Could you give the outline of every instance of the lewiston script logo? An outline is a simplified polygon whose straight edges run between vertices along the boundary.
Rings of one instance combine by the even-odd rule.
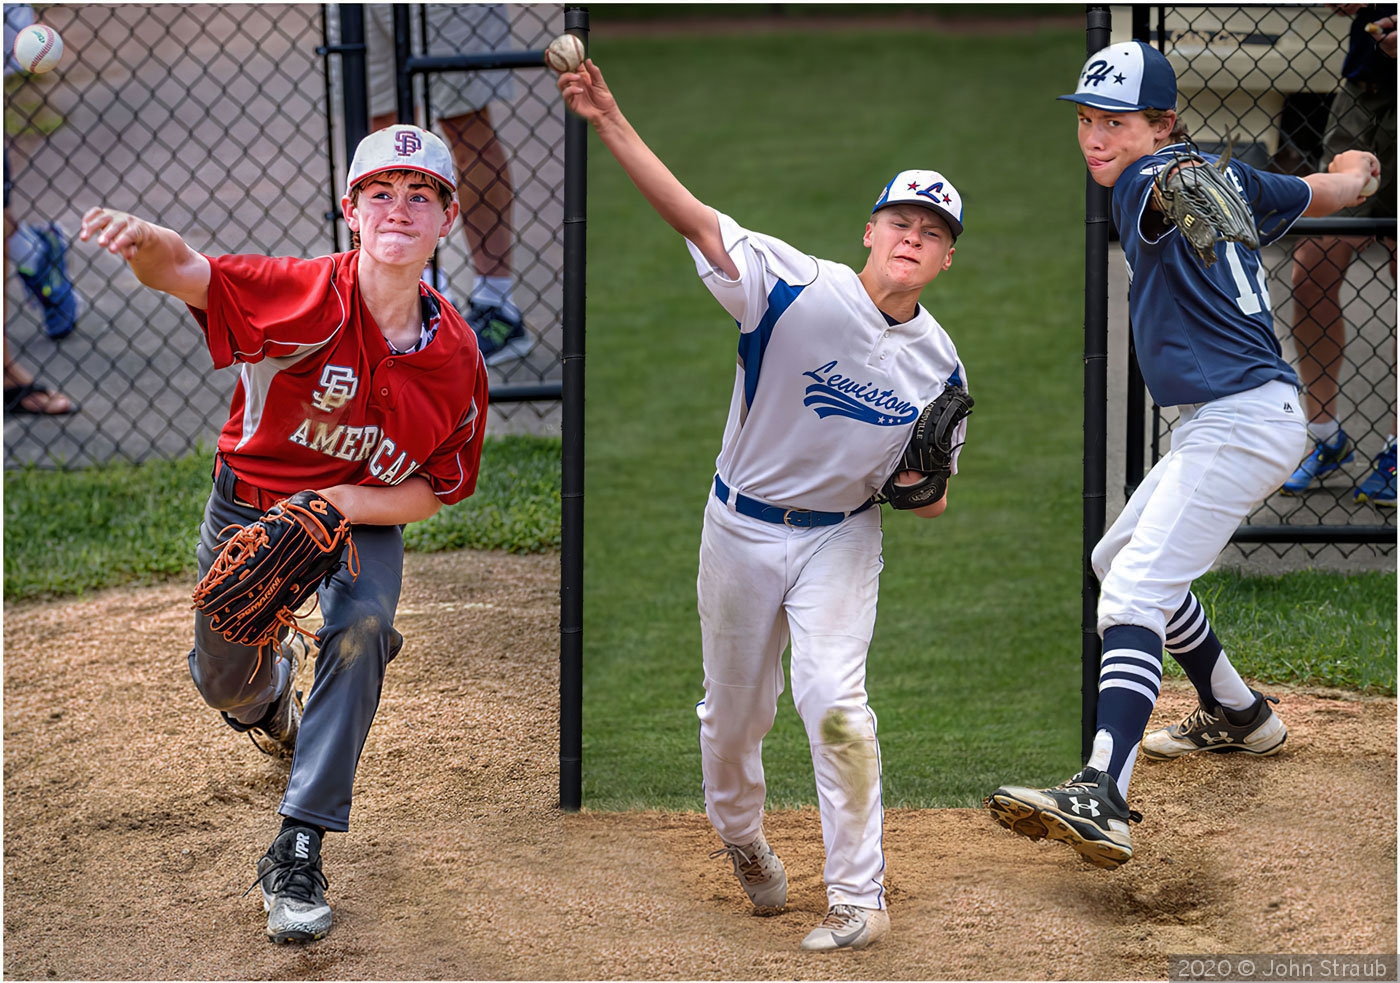
[[[412,475],[420,464],[398,448],[394,441],[377,426],[332,425],[323,421],[304,419],[288,439],[294,443],[325,455],[349,461],[366,460],[371,474],[386,484],[395,485]],[[329,412],[344,406],[358,390],[358,380],[353,369],[344,366],[326,365],[322,372],[319,389],[313,394],[312,404],[317,408]]]
[[[806,387],[803,403],[811,408],[821,418],[839,416],[878,426],[897,426],[911,422],[917,417],[919,410],[915,404],[898,396],[890,388],[881,389],[869,381],[860,381],[837,372],[838,361],[832,361],[802,374],[815,381]]]

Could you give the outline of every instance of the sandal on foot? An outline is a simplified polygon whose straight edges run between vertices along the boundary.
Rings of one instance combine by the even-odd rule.
[[[4,412],[8,413],[44,416],[54,416],[67,415],[77,412],[78,408],[77,404],[64,394],[53,391],[38,382],[30,384],[4,387]],[[59,401],[67,402],[67,407],[63,409],[51,408]]]

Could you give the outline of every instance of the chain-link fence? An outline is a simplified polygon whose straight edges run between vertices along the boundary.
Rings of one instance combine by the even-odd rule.
[[[1364,25],[1396,10],[1367,7],[1353,15],[1328,6],[1139,6],[1113,9],[1114,38],[1147,40],[1166,54],[1179,76],[1179,116],[1203,151],[1221,153],[1233,138],[1233,155],[1258,168],[1303,175],[1324,168],[1331,155],[1349,148],[1376,152],[1389,179],[1367,207],[1326,219],[1302,219],[1285,238],[1264,250],[1271,302],[1284,355],[1300,374],[1308,416],[1317,426],[1332,418],[1343,426],[1346,450],[1314,463],[1322,474],[1310,481],[1302,474],[1258,507],[1226,555],[1244,560],[1256,555],[1353,558],[1394,555],[1394,435],[1396,431],[1395,152],[1396,62],[1379,50]],[[1145,434],[1149,467],[1166,445],[1176,412],[1155,407],[1128,422],[1128,434]],[[1128,447],[1128,485],[1142,476],[1142,453]]]
[[[136,461],[180,457],[201,443],[212,448],[228,411],[237,369],[215,371],[194,320],[182,304],[139,284],[122,261],[74,240],[83,210],[101,202],[176,229],[200,252],[313,256],[349,247],[339,207],[345,171],[343,75],[335,44],[336,5],[35,5],[32,14],[61,34],[66,52],[54,72],[31,76],[7,67],[5,81],[7,215],[5,466],[79,467],[111,460]],[[549,70],[541,66],[500,70],[485,87],[468,71],[438,76],[470,94],[429,92],[431,120],[468,166],[460,194],[471,235],[456,228],[438,251],[439,281],[462,311],[481,298],[520,311],[523,332],[490,367],[492,389],[558,380],[561,325],[564,113]],[[453,55],[474,47],[497,52],[539,50],[564,27],[563,5],[447,5],[411,6],[414,51]],[[34,286],[65,246],[64,267],[79,299],[75,326],[53,302],[46,308],[8,259],[27,253]],[[552,400],[493,404],[491,431],[559,432],[559,402]],[[41,397],[16,398],[29,375],[78,404],[73,414],[44,414]],[[383,54],[384,38],[368,34],[369,57]],[[478,161],[496,155],[487,179]]]

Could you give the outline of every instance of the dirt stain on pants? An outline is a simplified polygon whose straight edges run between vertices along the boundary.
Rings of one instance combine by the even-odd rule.
[[[839,708],[830,708],[822,718],[820,729],[824,755],[836,770],[845,793],[845,803],[863,813],[878,775],[878,761],[875,742],[872,735],[852,726],[849,716]]]

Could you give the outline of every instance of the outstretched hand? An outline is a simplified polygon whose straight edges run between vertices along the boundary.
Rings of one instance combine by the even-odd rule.
[[[150,224],[130,214],[96,205],[83,215],[79,236],[80,241],[87,241],[96,233],[98,246],[128,261],[132,259],[150,236]]]
[[[1375,154],[1362,150],[1349,150],[1335,156],[1328,166],[1328,172],[1335,174],[1352,174],[1358,176],[1362,183],[1357,187],[1358,196],[1343,207],[1354,207],[1363,204],[1368,196],[1363,193],[1367,184],[1371,178],[1379,178],[1383,169],[1379,159]]]
[[[600,70],[590,57],[578,71],[561,73],[557,83],[568,109],[580,116],[596,127],[607,117],[618,112],[617,104],[606,83]]]

